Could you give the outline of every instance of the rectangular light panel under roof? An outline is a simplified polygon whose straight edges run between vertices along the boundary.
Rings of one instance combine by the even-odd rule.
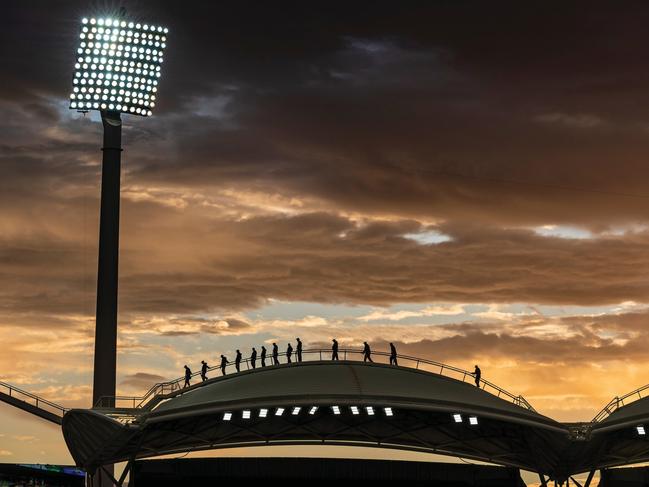
[[[160,26],[133,22],[117,18],[84,18],[81,23],[73,83],[73,90],[70,96],[70,109],[85,112],[90,110],[113,111],[142,116],[151,116],[155,106],[164,50],[166,46],[168,29]]]

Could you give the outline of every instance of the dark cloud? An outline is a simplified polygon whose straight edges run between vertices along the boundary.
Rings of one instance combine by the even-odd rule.
[[[439,2],[399,6],[375,1],[367,9],[336,2],[324,4],[198,3],[190,7],[174,2],[38,2],[9,2],[0,32],[3,126],[0,138],[0,219],[1,305],[4,313],[40,313],[52,321],[67,313],[93,315],[101,127],[89,117],[70,118],[66,105],[79,17],[125,6],[133,17],[155,19],[171,28],[158,114],[150,120],[129,119],[125,125],[120,304],[124,316],[161,313],[191,315],[214,310],[226,313],[258,306],[272,299],[383,305],[404,301],[521,302],[594,305],[648,300],[646,253],[649,187],[644,154],[649,150],[644,89],[649,71],[642,59],[649,8],[641,4],[625,9],[590,4],[588,9],[552,2],[530,8],[515,3]],[[538,236],[529,227],[563,223],[591,229],[597,239],[573,240]],[[431,230],[447,235],[450,241],[424,246],[405,236]],[[201,332],[222,333],[223,328],[194,323]],[[637,233],[618,231],[626,225],[637,225]],[[227,328],[242,329],[246,324],[231,320]],[[195,333],[176,329],[162,333]]]

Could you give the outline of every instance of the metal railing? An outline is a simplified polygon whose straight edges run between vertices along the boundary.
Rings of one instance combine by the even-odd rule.
[[[594,423],[602,421],[619,408],[643,398],[649,396],[649,384],[647,384],[622,396],[615,396],[590,422]]]
[[[68,409],[32,393],[25,391],[14,386],[0,381],[0,393],[3,393],[13,398],[35,407],[39,409],[61,417],[63,416]]]
[[[144,408],[153,401],[167,397],[171,394],[180,394],[185,390],[192,390],[196,387],[207,382],[202,382],[187,389],[183,388],[185,377],[155,384],[143,396],[126,396],[104,397],[100,398],[95,407],[101,407],[137,409]],[[474,374],[469,371],[434,361],[405,355],[396,355],[400,366],[409,366],[415,369],[423,370],[456,379],[464,382],[469,378],[474,381]],[[484,379],[480,379],[480,388],[498,397],[509,401],[533,412],[537,412],[522,395],[515,395],[496,385]],[[302,351],[303,361],[317,361],[330,360],[333,352],[329,349],[310,349]],[[363,356],[362,350],[354,349],[338,349],[339,360],[361,360]],[[252,370],[250,357],[241,360],[240,370]],[[391,357],[389,352],[372,352],[372,357]],[[213,372],[221,374],[220,366],[208,367],[208,373]],[[272,355],[266,355],[266,368],[273,365]],[[226,366],[226,372],[235,370],[235,362],[229,362]],[[194,372],[190,378],[200,378],[200,372]],[[258,369],[262,363],[259,354],[256,361]],[[293,352],[293,363],[297,365],[297,354]],[[278,357],[286,358],[286,352],[278,353]]]

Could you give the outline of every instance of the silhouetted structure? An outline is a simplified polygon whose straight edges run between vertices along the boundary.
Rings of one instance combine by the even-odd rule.
[[[279,365],[278,354],[278,347],[276,343],[273,343],[273,348],[272,355],[273,365]]]
[[[370,361],[368,362],[373,362],[371,358],[371,350],[369,344],[366,342],[364,342],[363,355],[363,361],[365,362]]]
[[[267,351],[264,345],[261,348],[261,366],[264,367],[266,366],[266,357]]]
[[[481,371],[477,364],[476,366],[475,364],[474,377],[475,375],[475,382],[477,387],[480,387]]]
[[[222,372],[222,375],[226,375],[226,367],[228,362],[227,358],[223,355],[221,355],[221,363],[220,367]]]
[[[190,385],[190,381],[192,373],[190,369],[187,365],[184,365],[185,373],[185,380],[184,387],[189,387]]]
[[[292,362],[291,359],[293,351],[293,348],[291,344],[289,342],[286,351],[287,363],[291,363]]]
[[[338,353],[338,343],[336,339],[333,339],[332,342],[333,342],[332,347],[332,360],[339,360]]]
[[[250,358],[250,362],[253,369],[257,368],[256,367],[256,364],[257,352],[255,348],[253,346],[252,351]]]
[[[135,462],[133,477],[135,486],[176,487],[180,485],[217,486],[275,485],[319,487],[393,487],[397,486],[418,487],[525,487],[517,468],[486,465],[472,465],[452,463],[414,462],[387,460],[372,460],[313,458],[253,458],[205,458],[150,460],[139,460]]]
[[[302,362],[302,343],[299,337],[297,339],[296,337],[297,345],[296,352],[297,358],[297,362]]]
[[[104,130],[103,146],[99,233],[96,315],[93,388],[93,405],[102,397],[114,397],[116,392],[117,323],[118,307],[118,276],[120,213],[121,138],[122,128],[121,113],[101,110],[101,117]]]
[[[239,349],[236,350],[235,363],[235,367],[237,372],[240,372],[240,365],[242,357],[242,355]]]
[[[392,342],[390,342],[390,364],[393,365],[397,366],[398,365],[396,348]]]
[[[208,369],[208,365],[205,361],[201,361],[202,365],[201,370],[201,377],[202,381],[206,381],[207,380],[207,376],[206,374]]]

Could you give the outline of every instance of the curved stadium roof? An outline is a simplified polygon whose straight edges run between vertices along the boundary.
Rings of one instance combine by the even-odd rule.
[[[192,450],[278,444],[327,444],[371,446],[429,452],[475,459],[526,469],[562,479],[572,474],[601,467],[649,459],[649,443],[637,434],[636,423],[649,420],[649,400],[641,400],[621,408],[599,423],[563,424],[536,412],[498,397],[470,384],[433,373],[409,368],[351,361],[314,361],[255,369],[214,379],[185,390],[177,391],[136,411],[130,423],[114,420],[115,410],[70,410],[63,419],[63,432],[70,451],[78,465],[92,471],[102,464]]]

